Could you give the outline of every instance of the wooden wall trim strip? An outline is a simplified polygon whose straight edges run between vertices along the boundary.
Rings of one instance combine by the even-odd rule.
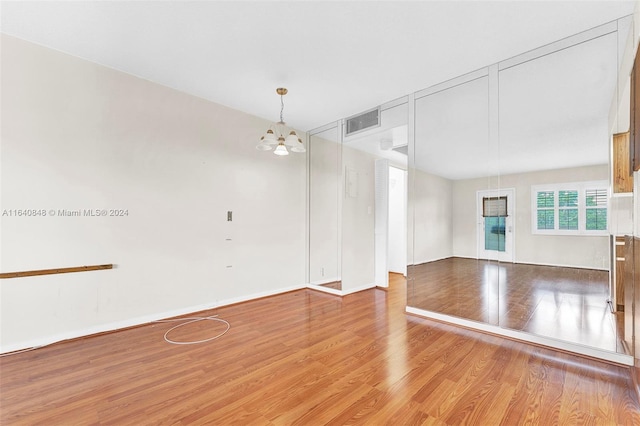
[[[101,265],[95,265],[72,267],[49,269],[37,270],[14,272],[0,273],[0,279],[14,278],[32,276],[45,275],[67,273],[90,271],[99,270],[112,269],[114,264],[103,264]]]

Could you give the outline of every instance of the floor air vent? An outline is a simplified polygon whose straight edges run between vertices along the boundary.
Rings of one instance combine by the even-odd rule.
[[[376,127],[380,125],[380,111],[378,107],[376,109],[368,111],[364,113],[346,119],[345,136],[348,136],[361,131],[371,128]]]

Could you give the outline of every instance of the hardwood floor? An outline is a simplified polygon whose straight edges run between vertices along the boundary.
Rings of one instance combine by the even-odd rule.
[[[460,258],[450,258],[409,267],[409,306],[541,335],[623,353],[624,329],[620,322],[624,316],[612,314],[606,301],[609,295],[609,280],[607,271],[510,263]]]
[[[0,358],[0,425],[74,425],[211,424],[215,425],[430,424],[518,425],[523,424],[640,424],[640,406],[632,391],[629,369],[471,331],[405,314],[405,281],[392,274],[389,291],[373,289],[342,297],[304,290],[208,311],[199,315],[217,314],[232,325],[228,333],[215,341],[197,345],[168,345],[162,336],[173,324],[159,323],[62,343],[20,354]],[[203,339],[222,332],[224,324],[203,321],[178,329],[170,337],[175,340]]]

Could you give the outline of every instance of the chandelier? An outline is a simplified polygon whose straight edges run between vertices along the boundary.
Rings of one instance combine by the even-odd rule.
[[[280,120],[269,128],[264,136],[262,136],[256,148],[261,151],[268,151],[273,150],[275,155],[283,156],[288,155],[289,151],[303,154],[306,150],[301,140],[294,131],[287,128],[283,118],[284,103],[283,98],[289,91],[285,88],[277,88],[276,92],[280,97],[281,101]]]

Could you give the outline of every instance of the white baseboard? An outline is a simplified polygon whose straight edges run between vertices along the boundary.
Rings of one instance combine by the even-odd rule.
[[[63,341],[126,328],[146,324],[155,321],[189,314],[230,305],[275,295],[306,288],[305,284],[269,291],[208,303],[186,307],[169,311],[165,311],[93,326],[81,329],[73,330],[49,336],[6,344],[0,346],[0,353],[4,353],[46,346]]]
[[[309,284],[308,283],[307,288],[318,291],[323,292],[334,295],[341,296],[343,295],[343,292],[340,290],[314,284]]]
[[[375,283],[371,283],[353,288],[346,290],[343,289],[343,295],[353,294],[354,293],[374,288],[376,288],[376,287]]]
[[[409,266],[417,266],[425,263],[429,263],[438,261],[448,259],[452,257],[458,257],[456,256],[451,255],[447,256],[435,258],[425,260],[421,260],[412,264],[407,265]]]
[[[472,329],[510,338],[521,341],[540,345],[573,353],[603,360],[629,366],[634,366],[634,361],[633,356],[618,353],[579,344],[528,333],[521,331],[499,327],[499,326],[474,321],[411,307],[406,307],[406,312],[415,315],[469,328]]]
[[[332,278],[328,278],[320,280],[314,281],[308,284],[320,286],[325,284],[330,283],[341,281],[341,278],[339,277],[336,277]]]
[[[609,269],[600,267],[579,265],[557,264],[532,262],[520,260],[517,259],[513,262],[501,262],[503,263],[541,266],[558,267],[572,268],[579,269],[598,270],[603,271],[609,271]],[[487,260],[485,259],[478,259],[477,257],[460,255],[453,255],[444,257],[413,264],[408,266],[415,266],[423,264],[451,258],[458,258],[476,260]]]
[[[376,284],[372,283],[345,290],[344,289],[340,290],[330,288],[309,283],[307,286],[307,288],[339,296],[343,296],[370,289],[376,288]]]
[[[574,265],[560,264],[554,264],[542,263],[523,261],[517,261],[513,263],[524,265],[544,266],[555,267],[559,267],[579,269],[594,270],[605,271],[609,271],[609,269],[605,268],[598,267],[592,266]]]
[[[477,256],[473,256],[457,255],[453,255],[449,257],[452,258],[454,258],[452,257],[467,259],[478,260],[478,258]]]
[[[301,290],[307,287],[304,285],[300,285],[298,286],[293,286],[265,292],[255,293],[250,295],[244,296],[228,299],[224,299],[218,302],[217,307],[227,306],[233,304],[249,301],[262,298],[276,295],[292,291]]]

